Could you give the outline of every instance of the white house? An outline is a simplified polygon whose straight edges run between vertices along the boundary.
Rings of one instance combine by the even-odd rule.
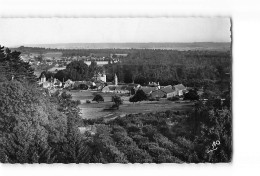
[[[75,84],[74,83],[72,80],[69,79],[65,82],[64,87],[64,88],[69,87]]]
[[[94,78],[97,82],[98,81],[106,82],[106,74],[102,73],[103,74],[99,73],[98,74],[94,76]]]

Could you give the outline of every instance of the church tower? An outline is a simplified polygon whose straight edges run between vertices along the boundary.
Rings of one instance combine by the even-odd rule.
[[[118,78],[116,74],[115,75],[114,80],[116,87],[118,84]]]
[[[44,74],[42,74],[41,79],[41,83],[46,82],[46,78]]]

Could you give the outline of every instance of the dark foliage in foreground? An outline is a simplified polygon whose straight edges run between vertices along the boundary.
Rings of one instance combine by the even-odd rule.
[[[0,45],[0,82],[9,80],[14,79],[19,81],[22,82],[28,81],[29,82],[34,82],[36,81],[36,77],[34,74],[34,70],[31,68],[29,63],[25,62],[24,62],[20,59],[20,55],[21,53],[16,51],[12,51],[7,48],[5,48]]]
[[[101,120],[87,120],[85,124],[95,124],[97,128],[97,133],[94,138],[93,144],[97,145],[93,154],[94,158],[102,157],[102,161],[98,159],[92,162],[97,162],[99,161],[103,163],[116,162],[147,163],[145,162],[166,163],[176,163],[189,162],[187,163],[210,162],[216,163],[219,162],[230,162],[232,154],[231,125],[231,115],[229,110],[225,107],[221,110],[208,108],[199,102],[193,112],[189,114],[170,111],[156,113],[131,115],[106,122]],[[219,140],[220,144],[217,150],[210,152],[208,151],[212,149],[212,143]],[[98,139],[98,143],[94,142]]]

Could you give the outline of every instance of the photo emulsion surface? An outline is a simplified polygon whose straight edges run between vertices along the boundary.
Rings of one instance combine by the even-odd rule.
[[[224,17],[177,17],[169,18],[0,18],[0,159],[2,163],[227,163],[232,161],[232,50],[231,19]]]

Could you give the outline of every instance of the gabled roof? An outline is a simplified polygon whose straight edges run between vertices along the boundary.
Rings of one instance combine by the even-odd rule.
[[[180,84],[172,86],[176,89],[181,90],[187,89],[186,88],[183,84]]]
[[[151,95],[155,97],[158,96],[159,97],[163,97],[166,93],[160,89],[158,90],[152,91]]]
[[[175,91],[174,90],[171,85],[167,85],[169,86],[166,86],[160,89],[161,90],[166,93],[170,93]]]
[[[66,81],[64,82],[68,83],[73,83],[73,81],[69,79]]]
[[[56,83],[54,84],[60,84],[62,82],[57,79],[56,80]]]
[[[142,90],[147,94],[149,94],[153,91],[157,89],[156,87],[141,87],[141,91]]]

